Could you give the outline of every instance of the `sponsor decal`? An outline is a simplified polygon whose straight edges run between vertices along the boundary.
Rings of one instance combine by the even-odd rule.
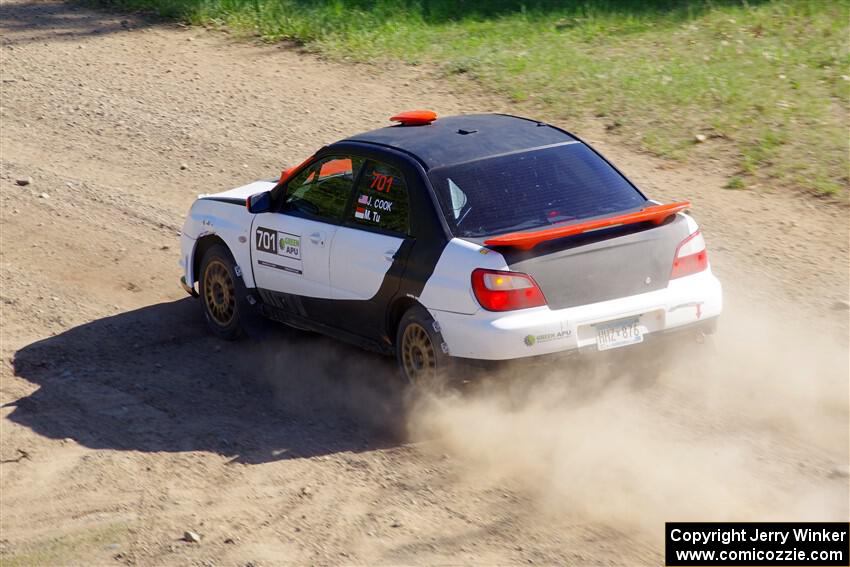
[[[279,254],[293,259],[300,260],[301,258],[300,254],[301,250],[300,241],[300,237],[288,233],[278,232]]]
[[[257,263],[262,266],[273,268],[292,273],[299,275],[301,275],[302,271],[298,269],[269,262],[261,260],[258,260]]]
[[[302,274],[301,265],[301,243],[300,236],[263,227],[258,227],[256,233],[256,248],[258,252],[263,252],[296,261],[291,266],[283,266],[267,261],[258,261],[259,265],[275,268],[297,274]]]
[[[485,255],[490,253],[491,251],[490,249],[482,247],[478,250],[479,254]]]
[[[565,339],[571,335],[572,331],[568,329],[566,330],[561,330],[557,332],[547,333],[536,335],[527,335],[524,339],[525,344],[530,347],[540,343],[543,343],[561,340]]]

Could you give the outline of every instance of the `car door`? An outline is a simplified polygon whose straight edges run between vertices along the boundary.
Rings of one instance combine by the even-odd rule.
[[[370,335],[383,321],[387,305],[398,289],[405,265],[403,256],[409,247],[402,247],[409,235],[409,201],[407,184],[402,174],[397,168],[375,160],[369,160],[365,164],[356,184],[352,204],[332,243],[330,272],[331,292],[340,314],[341,326],[363,335]]]
[[[327,156],[306,168],[287,183],[279,212],[257,214],[253,224],[252,252],[254,276],[258,288],[271,292],[321,300],[331,299],[329,270],[331,246],[350,197],[354,179],[364,160],[347,156]],[[292,301],[277,301],[278,305],[292,308]],[[297,311],[307,311],[308,316],[310,310],[300,307]],[[301,306],[311,303],[298,301]]]

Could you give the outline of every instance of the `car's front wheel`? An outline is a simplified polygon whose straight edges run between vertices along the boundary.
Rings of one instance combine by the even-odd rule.
[[[237,294],[238,287],[240,283],[235,274],[235,263],[228,249],[223,244],[216,244],[207,250],[202,259],[199,277],[199,290],[206,322],[211,331],[220,337],[229,340],[234,340],[242,335],[241,319]]]
[[[399,324],[396,337],[396,357],[401,375],[405,382],[416,389],[438,390],[445,387],[449,378],[452,358],[447,354],[445,344],[438,326],[427,310],[417,304],[406,311]]]

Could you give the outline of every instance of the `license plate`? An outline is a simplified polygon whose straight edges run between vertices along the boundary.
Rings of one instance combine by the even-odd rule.
[[[597,348],[601,351],[631,345],[643,342],[643,330],[639,323],[639,317],[603,323],[595,325],[597,336]]]

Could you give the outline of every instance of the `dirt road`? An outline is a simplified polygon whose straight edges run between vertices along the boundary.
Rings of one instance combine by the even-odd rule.
[[[836,303],[848,299],[848,209],[791,195],[723,191],[723,162],[678,168],[623,149],[594,122],[568,126],[595,143],[651,194],[662,199],[690,197],[707,236],[715,269],[725,282],[729,305],[714,354],[682,357],[657,385],[638,389],[629,377],[607,375],[605,369],[541,369],[533,380],[503,375],[485,381],[468,395],[405,403],[391,378],[392,362],[319,337],[275,328],[259,343],[222,343],[206,335],[197,305],[178,288],[177,237],[185,211],[196,195],[275,175],[329,141],[384,123],[397,110],[427,106],[442,114],[511,108],[460,84],[448,88],[420,68],[381,69],[325,62],[281,47],[229,43],[226,35],[91,11],[59,3],[15,0],[0,5],[2,76],[0,204],[2,208],[2,360],[0,392],[0,564],[270,565],[275,564],[659,564],[664,520],[848,519],[847,311]],[[180,540],[187,529],[201,535],[199,544]]]

